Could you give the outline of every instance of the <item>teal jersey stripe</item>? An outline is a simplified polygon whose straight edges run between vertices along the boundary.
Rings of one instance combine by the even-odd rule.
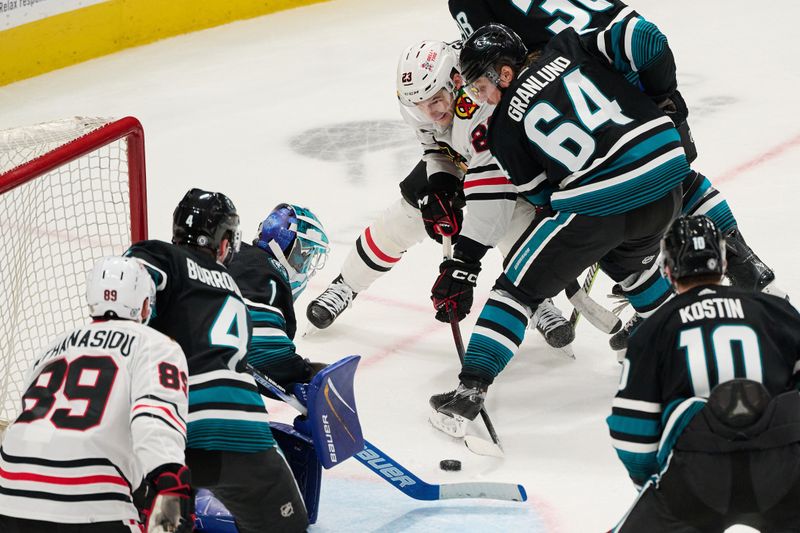
[[[686,214],[693,209],[706,192],[711,186],[711,182],[708,178],[704,176],[703,181],[698,189],[692,197],[684,206],[682,210],[682,214]]]
[[[515,354],[503,345],[486,336],[477,333],[473,333],[470,338],[469,344],[466,352],[463,367],[463,371],[486,377],[492,380],[502,371]]]
[[[615,23],[610,29],[611,35],[611,44],[614,64],[614,68],[619,72],[625,74],[632,71],[632,69],[629,62],[625,60],[624,52],[620,46],[624,39],[623,32],[626,22],[625,20]]]
[[[633,57],[632,58],[637,70],[645,69],[662,55],[666,49],[667,45],[667,39],[654,24],[640,18],[635,24],[632,34],[631,45]]]
[[[490,303],[485,305],[478,319],[485,319],[495,323],[509,330],[514,334],[516,338],[511,340],[515,342],[524,338],[526,328],[526,324],[521,321],[515,316],[503,309],[493,306]]]
[[[194,406],[206,403],[232,403],[234,404],[264,406],[263,400],[257,392],[235,387],[225,386],[215,386],[196,390],[190,387],[189,392],[189,404]]]
[[[645,437],[655,437],[652,442],[658,442],[661,430],[661,426],[659,420],[648,420],[620,415],[612,415],[607,418],[608,426],[612,431],[629,435]]]
[[[515,255],[516,259],[509,263],[504,271],[506,275],[512,283],[516,284],[520,275],[522,270],[528,262],[525,258],[532,256],[548,237],[561,228],[572,215],[568,212],[564,212],[555,214],[555,217],[548,219],[543,222],[535,229],[533,233]],[[556,209],[555,204],[552,208]]]
[[[656,452],[648,453],[637,453],[616,449],[616,453],[628,471],[631,478],[638,480],[644,480],[657,473],[659,469]]]
[[[665,278],[661,277],[654,282],[650,287],[640,293],[628,295],[627,297],[632,306],[637,310],[645,310],[673,289],[670,284]]]
[[[737,222],[727,202],[724,200],[704,214],[714,222],[717,228],[722,234],[726,233],[736,226],[737,226]]]
[[[296,352],[295,346],[292,340],[285,336],[279,337],[260,337],[254,336],[251,340],[247,357],[249,363],[258,368],[278,364],[282,361],[288,360],[294,357]]]
[[[551,202],[553,209],[569,213],[575,213],[591,216],[605,216],[624,213],[648,204],[664,196],[670,191],[679,185],[691,169],[683,153],[676,157],[643,174],[620,183],[613,184],[594,190],[590,190],[568,198],[553,198]]]
[[[553,188],[548,188],[537,193],[523,194],[524,198],[532,204],[536,206],[544,206],[548,205],[551,196],[553,192]]]
[[[580,182],[581,185],[591,182],[602,176],[613,172],[625,166],[640,160],[649,160],[649,156],[664,146],[671,143],[680,143],[680,135],[674,127],[651,136],[639,143],[614,160],[609,166],[605,166],[601,171],[591,173]]]
[[[658,451],[657,459],[660,467],[664,466],[668,457],[677,440],[687,426],[698,412],[704,408],[707,403],[705,399],[695,398],[686,401],[693,403],[681,413],[664,440],[664,443]]]
[[[213,420],[201,420],[188,423],[188,448],[228,451],[251,453],[265,450],[275,446],[275,441],[268,423],[260,422],[215,419]]]
[[[259,309],[249,308],[248,310],[254,327],[265,326],[276,326],[283,330],[286,328],[286,323],[284,318],[280,315],[276,313]]]

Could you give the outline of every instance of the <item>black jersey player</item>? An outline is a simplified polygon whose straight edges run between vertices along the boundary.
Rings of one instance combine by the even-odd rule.
[[[297,354],[294,339],[296,328],[294,301],[301,293],[312,276],[323,267],[329,250],[329,242],[323,226],[310,210],[293,204],[278,204],[259,225],[258,234],[252,245],[242,243],[241,248],[230,268],[230,272],[242,292],[253,326],[253,332],[248,353],[248,363],[266,374],[286,389],[293,383],[308,383],[323,365],[311,362]]]
[[[142,259],[154,277],[158,293],[156,312],[150,326],[177,341],[186,355],[188,364],[189,413],[186,460],[193,473],[193,485],[211,490],[235,516],[240,532],[281,531],[304,531],[308,524],[305,507],[288,466],[277,451],[264,404],[252,376],[246,372],[246,357],[251,331],[250,319],[239,288],[226,267],[240,246],[239,218],[234,205],[224,194],[192,189],[182,199],[173,214],[173,244],[152,240],[135,243],[126,254]]]
[[[615,449],[635,484],[643,489],[636,502],[614,532],[720,532],[734,524],[745,524],[763,531],[800,531],[800,396],[796,390],[800,360],[800,314],[783,298],[720,284],[725,264],[725,245],[720,233],[708,217],[696,216],[676,219],[663,241],[664,266],[678,294],[644,322],[631,337],[619,387],[608,422]]]
[[[434,396],[430,402],[437,411],[430,421],[445,431],[449,415],[459,421],[457,435],[479,411],[487,387],[513,357],[524,335],[525,319],[518,309],[524,305],[535,309],[540,301],[561,292],[568,282],[596,261],[611,278],[622,284],[633,307],[643,316],[648,316],[671,295],[669,283],[661,276],[656,259],[662,234],[679,211],[681,181],[690,170],[677,130],[653,101],[675,90],[675,66],[666,41],[655,26],[640,19],[628,22],[635,46],[626,64],[612,61],[596,47],[597,39],[583,39],[570,28],[553,38],[538,59],[527,64],[527,49],[511,29],[497,23],[484,26],[465,42],[460,61],[463,76],[471,83],[479,99],[497,104],[488,134],[489,148],[510,179],[530,200],[542,206],[542,212],[515,244],[472,333],[460,376],[461,384],[455,393]],[[444,262],[433,292],[439,299],[458,298],[472,290],[480,259],[456,243],[454,256],[462,261]],[[637,69],[645,91],[630,85],[623,75],[626,69]],[[619,52],[625,32],[612,27],[612,48]]]
[[[479,27],[492,22],[498,22],[510,27],[520,36],[529,51],[540,49],[556,35],[569,28],[580,34],[603,31],[617,22],[638,17],[633,8],[618,0],[449,0],[449,9],[466,39]],[[719,229],[725,234],[729,267],[726,275],[734,286],[761,290],[783,296],[783,292],[776,286],[774,273],[755,253],[744,240],[735,217],[725,197],[715,188],[707,177],[693,170],[683,180],[681,213],[686,214],[704,214],[713,220]],[[675,123],[690,162],[696,157],[696,149],[687,123],[688,109],[677,88],[657,103]],[[625,76],[633,83],[639,85],[638,72],[628,72]],[[638,315],[627,325],[623,335],[638,324]],[[622,348],[622,339],[612,339],[615,349]],[[616,54],[610,39],[606,37],[610,49]]]

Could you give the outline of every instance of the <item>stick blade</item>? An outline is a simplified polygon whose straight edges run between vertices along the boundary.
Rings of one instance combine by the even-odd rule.
[[[464,440],[465,446],[472,452],[478,455],[500,458],[504,458],[505,456],[503,449],[500,445],[491,441],[472,435],[465,435]]]
[[[461,499],[465,498],[480,499],[485,499],[522,502],[527,501],[527,493],[522,485],[510,483],[486,482],[466,482],[464,483],[455,483],[441,484],[439,487],[439,499]]]

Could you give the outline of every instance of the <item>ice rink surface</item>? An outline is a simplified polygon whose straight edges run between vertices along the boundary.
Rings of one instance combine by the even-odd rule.
[[[0,128],[75,116],[137,116],[146,130],[150,235],[169,240],[172,210],[184,192],[193,186],[226,192],[240,209],[245,237],[250,240],[264,215],[279,201],[311,207],[325,224],[334,245],[328,265],[298,302],[299,331],[305,330],[305,304],[332,280],[361,229],[399,195],[397,184],[420,158],[412,132],[399,121],[394,84],[396,61],[404,46],[425,38],[451,40],[459,36],[443,0],[372,1],[338,0],[236,23],[115,54],[0,89]],[[477,456],[427,424],[427,397],[455,387],[458,364],[449,327],[434,320],[428,297],[442,253],[434,242],[425,242],[409,251],[395,269],[365,292],[331,329],[298,340],[300,354],[329,363],[349,354],[363,355],[355,386],[365,436],[428,482],[486,480],[524,483],[531,498],[524,504],[460,501],[422,503],[410,500],[352,460],[325,473],[318,532],[484,531],[597,533],[612,528],[636,495],[612,448],[605,424],[620,368],[603,335],[583,321],[578,326],[574,362],[554,354],[537,334],[530,334],[521,351],[489,391],[487,406],[506,448],[505,460]],[[708,175],[729,201],[750,244],[776,271],[782,287],[800,301],[797,201],[800,140],[797,106],[800,73],[795,27],[800,8],[794,0],[772,0],[767,6],[741,0],[634,0],[630,3],[666,33],[677,58],[680,87],[691,110],[690,121],[701,154],[693,167]],[[476,294],[478,310],[500,268],[499,256],[489,252]],[[441,472],[437,465],[442,458],[460,459],[464,466],[460,473]],[[290,420],[293,414],[286,406],[271,404],[276,419]],[[606,295],[611,283],[601,276],[592,295]],[[461,326],[468,336],[476,311]]]

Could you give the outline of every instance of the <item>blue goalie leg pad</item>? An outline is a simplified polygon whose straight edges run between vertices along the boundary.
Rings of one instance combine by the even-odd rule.
[[[195,497],[195,531],[205,533],[238,533],[234,518],[221,502],[209,491],[205,489],[199,489]]]
[[[276,440],[291,469],[304,500],[310,523],[314,524],[317,520],[321,485],[322,469],[316,453],[313,440],[309,437],[297,431],[289,425],[271,421],[270,425]]]

